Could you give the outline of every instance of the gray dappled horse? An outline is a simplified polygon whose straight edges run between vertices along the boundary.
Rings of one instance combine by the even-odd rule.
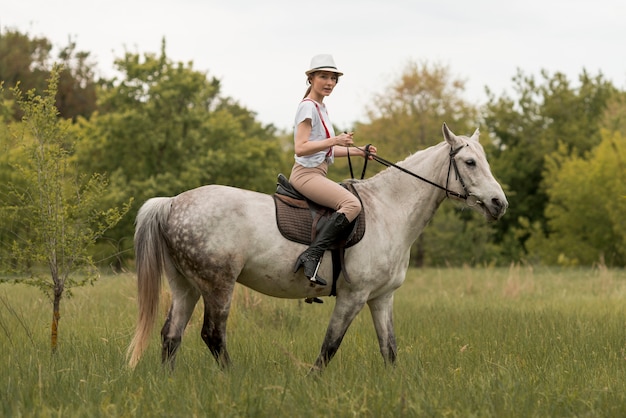
[[[236,282],[264,294],[281,298],[303,299],[330,295],[331,286],[314,286],[301,271],[293,273],[294,262],[306,246],[283,238],[276,224],[274,200],[271,195],[219,185],[208,185],[184,192],[174,197],[150,198],[139,210],[136,221],[135,242],[139,314],[136,332],[128,350],[130,367],[135,367],[146,347],[158,312],[162,273],[167,276],[172,295],[172,303],[162,330],[162,361],[172,365],[184,331],[198,301],[202,297],[204,304],[204,321],[200,335],[221,367],[231,363],[226,346],[226,324]],[[508,203],[502,188],[492,175],[483,149],[478,140],[478,130],[470,137],[454,135],[444,123],[442,143],[416,153],[366,180],[355,180],[354,184],[363,203],[366,220],[365,234],[358,244],[346,249],[345,266],[351,281],[339,280],[336,286],[336,302],[314,369],[322,370],[336,353],[351,322],[367,303],[370,309],[382,356],[386,363],[394,363],[397,354],[392,315],[394,291],[402,285],[409,263],[410,249],[446,196],[460,201],[484,215],[488,221],[498,220],[506,211]],[[332,277],[331,257],[324,257],[320,269],[322,277]]]

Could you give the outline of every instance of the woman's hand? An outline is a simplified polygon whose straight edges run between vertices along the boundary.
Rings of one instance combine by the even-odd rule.
[[[371,144],[367,150],[369,153],[370,154],[377,154],[377,148],[374,146],[372,145]],[[366,157],[370,160],[374,159],[373,158],[373,156],[364,153],[364,157]]]
[[[354,145],[353,138],[353,133],[351,132],[349,133],[345,132],[335,137],[335,143],[334,145],[338,146],[342,146],[346,147]]]

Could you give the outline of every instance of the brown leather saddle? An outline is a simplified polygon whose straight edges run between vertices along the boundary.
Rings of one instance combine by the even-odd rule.
[[[286,239],[303,244],[310,244],[334,210],[317,204],[300,194],[283,174],[278,174],[277,187],[274,197],[276,212],[276,218],[278,229]],[[365,232],[364,207],[360,214],[352,223],[352,227],[347,229],[345,235],[339,238],[330,249],[333,259],[333,283],[331,295],[336,295],[336,280],[341,271],[349,284],[350,280],[344,268],[344,259],[345,248],[356,245],[362,238]],[[341,185],[351,192],[361,200],[352,183],[341,183]]]

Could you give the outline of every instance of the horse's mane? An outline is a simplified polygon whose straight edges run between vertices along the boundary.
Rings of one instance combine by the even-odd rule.
[[[426,158],[431,152],[443,147],[450,145],[445,141],[441,142],[410,154],[404,159],[396,163],[395,164],[401,167],[406,168],[409,166],[413,165],[417,162],[419,165],[419,161]],[[396,169],[392,167],[388,167],[381,171],[370,179],[381,178],[393,174]]]

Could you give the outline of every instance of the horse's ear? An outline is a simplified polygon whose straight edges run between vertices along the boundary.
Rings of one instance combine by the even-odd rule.
[[[479,137],[480,133],[478,127],[473,134],[470,139],[479,142]]]
[[[451,136],[455,136],[454,135],[449,129],[447,126],[447,125],[444,121],[442,128],[443,134],[445,139],[448,140]]]
[[[446,141],[447,141],[453,148],[458,140],[455,134],[448,128],[446,123],[444,121],[442,128],[443,134]]]

